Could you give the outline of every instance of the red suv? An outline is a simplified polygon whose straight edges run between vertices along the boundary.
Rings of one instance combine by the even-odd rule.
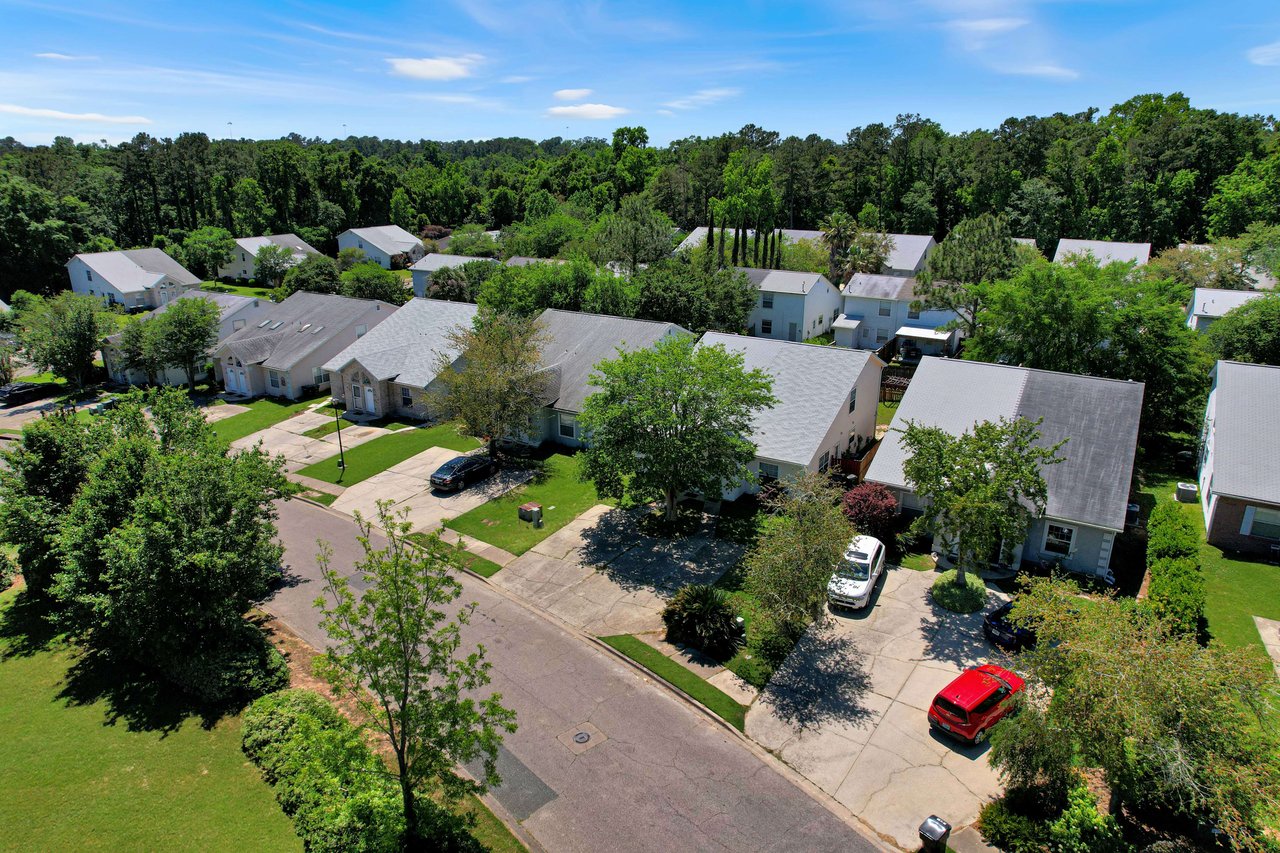
[[[991,727],[1008,713],[1012,705],[1011,698],[1024,688],[1024,680],[1012,672],[991,663],[964,672],[937,694],[928,712],[930,726],[958,739],[976,744],[984,740]]]

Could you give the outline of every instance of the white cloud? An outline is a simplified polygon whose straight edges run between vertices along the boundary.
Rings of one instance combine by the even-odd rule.
[[[734,88],[711,88],[700,90],[692,95],[665,103],[666,107],[679,110],[690,110],[709,105],[740,94],[741,90]]]
[[[1052,63],[1037,63],[1020,66],[995,66],[996,70],[1013,75],[1041,77],[1049,79],[1064,80],[1078,80],[1081,74],[1076,70]]]
[[[656,110],[657,114],[670,117],[675,115],[674,111],[667,109],[660,109]]]
[[[552,96],[557,100],[566,101],[576,101],[587,97],[593,93],[593,90],[588,88],[569,88],[555,91]]]
[[[402,76],[418,79],[440,81],[454,80],[471,76],[475,67],[485,59],[481,54],[466,54],[454,57],[412,58],[390,58],[386,60],[392,67],[392,73]]]
[[[1025,18],[1003,17],[972,19],[955,19],[944,22],[943,26],[964,50],[975,52],[986,50],[996,37],[1003,36],[1026,27],[1031,22]]]
[[[605,104],[589,103],[584,103],[568,106],[554,106],[547,110],[547,116],[594,120],[613,118],[628,113],[629,109]]]
[[[151,119],[141,116],[114,116],[97,113],[71,113],[57,110],[42,108],[33,108],[17,105],[0,103],[0,113],[36,118],[111,124],[151,124]]]
[[[34,54],[36,58],[59,61],[88,61],[95,60],[99,57],[94,56],[72,55],[55,52],[43,52]]]
[[[535,78],[528,75],[509,75],[500,79],[499,83],[508,84],[520,84],[533,81]]]
[[[1280,40],[1269,44],[1262,45],[1249,49],[1245,54],[1248,61],[1254,65],[1263,66],[1280,66]]]

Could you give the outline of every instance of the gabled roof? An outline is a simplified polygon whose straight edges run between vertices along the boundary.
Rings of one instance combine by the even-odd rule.
[[[1280,367],[1219,360],[1214,370],[1215,378],[1213,397],[1212,491],[1217,494],[1280,505],[1280,417]]]
[[[291,233],[282,234],[239,238],[235,241],[240,250],[252,256],[265,245],[276,245],[293,250],[294,259],[300,260],[308,255],[316,255],[320,253],[296,235]]]
[[[772,394],[779,400],[772,408],[760,410],[754,417],[751,439],[757,446],[757,457],[804,466],[812,462],[838,414],[847,410],[851,390],[868,364],[884,365],[871,351],[710,332],[706,332],[699,343],[699,347],[721,345],[728,351],[742,354],[746,370],[761,369],[773,378]]]
[[[1104,265],[1115,262],[1134,262],[1140,266],[1146,264],[1150,257],[1151,243],[1129,243],[1098,240],[1069,239],[1065,238],[1059,241],[1054,257],[1054,263],[1060,263],[1072,255],[1092,255],[1098,263]]]
[[[1189,315],[1195,317],[1220,318],[1229,311],[1266,294],[1260,291],[1195,288],[1189,309]]]
[[[201,280],[160,249],[156,247],[105,252],[76,254],[73,259],[79,259],[104,281],[110,284],[122,293],[137,293],[153,288],[164,276],[183,285],[199,284]]]
[[[372,327],[396,310],[395,306],[380,301],[298,291],[277,304],[272,304],[259,321],[235,332],[223,341],[216,352],[220,358],[230,354],[245,364],[260,364],[268,369],[288,370],[313,351],[349,327],[360,324]]]
[[[444,355],[452,361],[460,354],[448,341],[448,334],[459,327],[469,327],[478,309],[475,304],[416,298],[399,308],[389,317],[330,360],[322,368],[327,371],[340,371],[356,361],[377,381],[394,380],[400,384],[424,388],[436,378],[439,356]]]
[[[739,267],[740,271],[745,273],[750,281],[762,292],[794,294],[804,295],[816,289],[820,289],[824,286],[835,290],[834,286],[823,276],[818,273]]]
[[[794,243],[799,240],[808,240],[821,242],[823,232],[817,230],[797,229],[779,229],[788,242]],[[678,251],[706,244],[708,228],[704,226],[697,226],[689,234],[677,247]],[[732,245],[733,235],[733,229],[727,227],[724,232],[727,241]],[[754,238],[755,233],[754,229],[745,229],[748,239]]]
[[[921,268],[926,257],[937,244],[932,235],[889,234],[893,241],[893,246],[885,262],[884,267],[889,270],[896,270],[909,273],[914,272]]]
[[[141,319],[149,319],[164,313],[173,305],[183,299],[201,298],[210,301],[218,308],[220,321],[225,321],[228,317],[255,306],[260,307],[271,304],[269,301],[237,294],[215,292],[193,289],[182,293],[168,302],[142,315]],[[122,333],[118,332],[107,337],[108,342],[116,343],[121,339]]]
[[[408,231],[396,225],[383,225],[360,228],[354,228],[344,233],[353,233],[365,242],[390,255],[410,252],[416,247],[420,248],[422,244],[420,240]]]
[[[439,253],[429,253],[411,265],[410,269],[414,271],[433,273],[443,267],[455,268],[474,261],[496,262],[494,258],[460,255],[454,255]]]
[[[595,389],[590,384],[590,378],[599,362],[616,357],[619,349],[633,351],[651,347],[670,334],[692,334],[677,324],[551,309],[547,309],[537,318],[546,336],[540,366],[558,377],[558,383],[549,393],[548,406],[570,412],[580,412],[584,401]]]
[[[914,292],[915,278],[874,274],[858,273],[853,275],[842,291],[845,296],[860,297],[882,300],[911,301],[915,299]]]
[[[900,431],[908,421],[937,427],[955,436],[970,430],[979,422],[1018,417],[1040,420],[1041,444],[1050,445],[1069,438],[1059,452],[1065,461],[1042,469],[1048,488],[1047,516],[1112,530],[1123,530],[1132,474],[1144,388],[1144,384],[978,362],[924,357],[914,375],[867,474],[867,479],[906,489],[903,466],[907,458]]]
[[[566,259],[552,258],[547,258],[520,256],[513,256],[506,260],[505,265],[510,267],[525,266],[537,264],[544,264],[563,265],[568,263]]]

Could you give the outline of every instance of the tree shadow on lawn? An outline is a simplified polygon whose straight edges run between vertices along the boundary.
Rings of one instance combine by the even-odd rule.
[[[875,714],[861,702],[871,688],[871,682],[863,661],[863,654],[850,636],[837,630],[829,618],[825,623],[811,626],[762,691],[761,699],[767,702],[777,717],[800,730],[808,730],[830,722],[857,723],[872,718]]]
[[[11,657],[27,657],[51,648],[59,634],[51,619],[51,610],[46,602],[31,594],[28,589],[21,589],[15,596],[13,600],[0,617],[0,659]]]

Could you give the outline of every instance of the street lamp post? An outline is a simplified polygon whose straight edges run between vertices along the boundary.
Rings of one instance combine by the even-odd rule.
[[[335,420],[339,446],[340,451],[338,465],[340,473],[339,479],[341,479],[341,475],[345,470],[345,458],[341,435],[341,419],[340,412],[335,406]]]

